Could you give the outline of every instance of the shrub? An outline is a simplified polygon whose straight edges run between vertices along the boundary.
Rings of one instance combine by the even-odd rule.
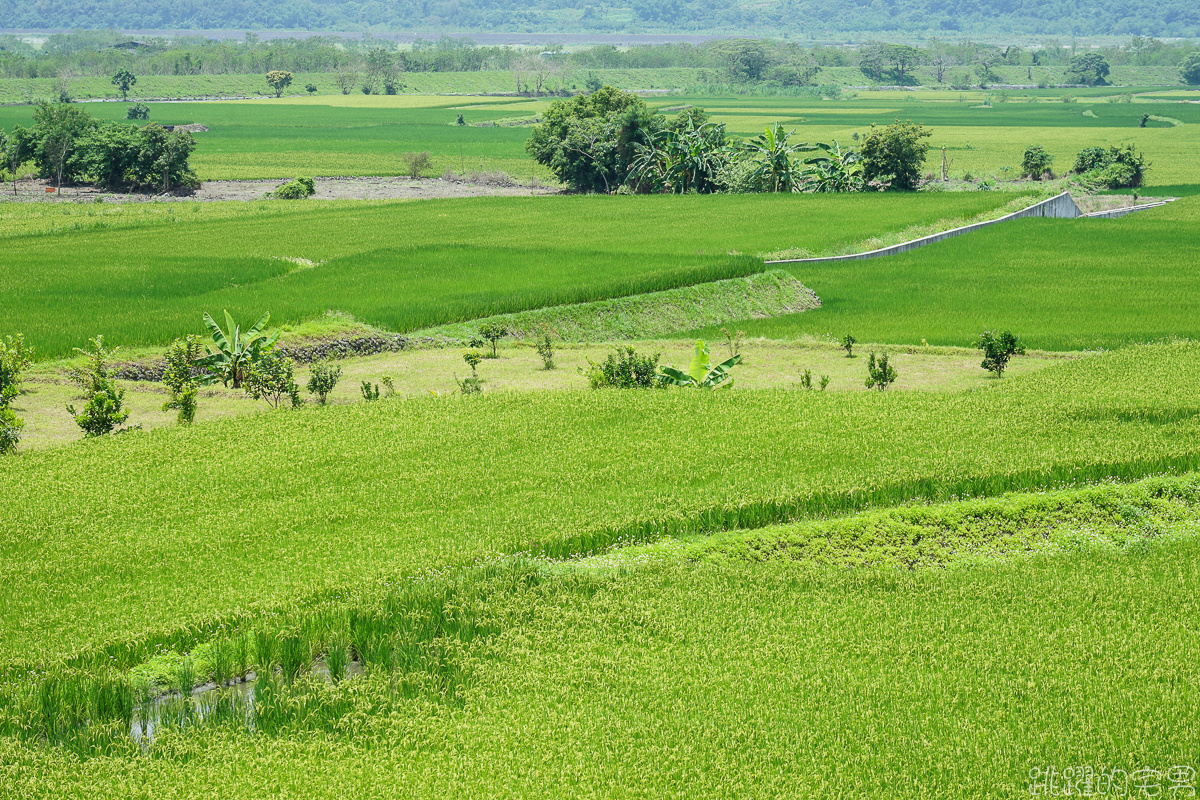
[[[420,177],[421,173],[431,167],[431,158],[429,150],[419,152],[407,152],[402,155],[409,177],[414,179]]]
[[[32,361],[32,349],[24,343],[23,337],[19,334],[15,337],[9,336],[0,342],[0,454],[7,454],[13,452],[21,437],[25,422],[15,414],[11,407],[12,401],[18,396],[21,374]]]
[[[857,343],[857,339],[850,334],[846,334],[842,339],[840,343],[842,348],[847,351],[847,358],[853,358],[853,346]]]
[[[0,454],[8,454],[13,452],[20,440],[24,423],[7,404],[0,405]]]
[[[305,199],[315,194],[315,184],[313,178],[307,177],[299,177],[282,185],[275,190],[274,197],[281,199]]]
[[[1102,147],[1089,147],[1083,149],[1077,156],[1072,171],[1077,174],[1086,173],[1098,168],[1102,168],[1109,163],[1109,158],[1108,151]]]
[[[736,194],[762,192],[764,189],[761,175],[754,160],[750,158],[734,158],[720,164],[714,174],[713,181],[720,191]]]
[[[1002,373],[1013,355],[1019,354],[1024,355],[1026,351],[1023,342],[1016,336],[1009,331],[997,333],[985,330],[977,340],[976,347],[984,351],[984,358],[981,364],[982,368],[995,373],[997,378],[1002,377]]]
[[[310,94],[310,95],[314,94],[318,91],[318,87],[312,83],[308,83],[305,87],[306,92]]]
[[[1022,163],[1022,174],[1026,175],[1035,180],[1040,180],[1044,174],[1049,173],[1054,157],[1039,145],[1033,145],[1026,149]]]
[[[865,384],[868,389],[877,388],[883,392],[898,376],[897,370],[889,362],[889,354],[885,351],[878,359],[873,351],[870,355],[868,365],[868,375]]]
[[[19,334],[14,337],[8,336],[0,342],[0,407],[7,406],[17,396],[22,373],[32,362],[32,348],[25,344],[23,336]]]
[[[255,400],[263,399],[273,408],[278,408],[285,398],[290,399],[293,408],[304,404],[294,377],[294,364],[291,360],[271,351],[250,365],[245,378],[245,390]]]
[[[193,423],[197,405],[198,388],[201,378],[196,365],[202,359],[200,336],[189,335],[184,339],[176,339],[165,353],[166,364],[161,381],[171,389],[172,398],[164,404],[163,410],[178,410],[177,420],[182,426]]]
[[[603,363],[597,364],[588,359],[588,368],[580,368],[580,374],[587,378],[592,389],[607,388],[651,388],[663,385],[658,373],[658,362],[661,354],[647,355],[637,353],[633,347],[616,347],[614,352],[609,354]]]
[[[1122,145],[1106,148],[1087,148],[1077,156],[1075,167],[1081,182],[1108,189],[1136,188],[1143,185],[1145,173],[1150,165],[1141,151],[1137,150],[1131,142]]]
[[[891,190],[916,190],[919,186],[922,169],[930,143],[922,140],[932,137],[932,131],[919,124],[898,121],[881,129],[873,125],[870,131],[863,139],[861,150],[864,178],[867,182],[886,183]]]
[[[482,380],[478,377],[477,369],[485,355],[475,350],[469,350],[463,353],[463,359],[471,369],[471,375],[461,380],[455,377],[455,381],[459,388],[459,391],[463,394],[479,394],[482,390]]]
[[[101,436],[111,433],[128,419],[130,412],[123,407],[124,391],[117,388],[110,375],[108,362],[113,354],[104,347],[102,335],[89,341],[88,349],[74,349],[88,359],[86,368],[73,372],[73,378],[84,385],[88,401],[80,413],[72,403],[67,409],[88,438]]]
[[[813,387],[812,373],[810,369],[805,369],[800,378],[800,387],[805,390],[811,390]],[[830,383],[830,377],[826,375],[821,375],[817,385],[821,391],[824,391]]]
[[[554,355],[554,349],[552,337],[553,331],[544,324],[540,324],[536,338],[535,347],[536,351],[543,361],[543,369],[547,370],[551,370],[555,368]]]
[[[143,103],[136,103],[127,109],[126,120],[149,120],[150,112],[149,106]]]
[[[310,394],[316,394],[320,405],[326,404],[328,395],[332,392],[341,378],[342,372],[340,366],[336,367],[324,362],[318,362],[312,366],[307,388]]]
[[[509,332],[507,326],[499,322],[489,322],[480,327],[478,334],[491,344],[492,351],[490,357],[494,359],[498,358],[497,345],[498,341],[508,335]]]
[[[368,380],[363,380],[360,385],[360,391],[366,401],[371,401],[378,400],[380,396],[380,391],[378,383],[374,385]]]
[[[189,425],[193,423],[198,405],[198,386],[192,384],[186,386],[173,395],[172,399],[166,402],[163,407],[163,411],[172,410],[177,410],[177,424],[182,425]]]

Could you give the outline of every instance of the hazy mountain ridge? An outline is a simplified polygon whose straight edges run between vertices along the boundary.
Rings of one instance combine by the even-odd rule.
[[[304,29],[316,31],[375,29],[446,31],[492,30],[566,32],[696,32],[786,34],[793,35],[827,32],[941,32],[945,35],[991,33],[1067,36],[1124,35],[1200,37],[1200,7],[1191,0],[843,0],[774,0],[765,4],[731,0],[630,0],[627,5],[601,5],[592,0],[550,0],[521,4],[505,0],[302,0],[298,2],[267,2],[260,0],[167,0],[133,5],[121,0],[0,1],[0,28],[230,29]]]

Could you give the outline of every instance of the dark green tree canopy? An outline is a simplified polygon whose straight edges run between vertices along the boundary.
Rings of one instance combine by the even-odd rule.
[[[632,144],[640,140],[642,130],[654,131],[661,124],[640,97],[607,86],[593,93],[554,101],[535,129],[525,148],[537,162],[546,166],[561,180],[577,192],[613,191],[624,179],[634,154]]]
[[[1185,82],[1191,85],[1195,85],[1200,84],[1200,52],[1192,52],[1185,60],[1181,66],[1181,76]]]
[[[1072,57],[1069,65],[1068,74],[1079,82],[1089,85],[1105,84],[1110,71],[1110,64],[1100,53],[1085,53]]]
[[[930,145],[924,140],[932,136],[932,132],[922,125],[896,120],[893,124],[882,128],[872,125],[870,132],[863,139],[861,154],[865,181],[889,182],[892,190],[914,190],[919,187],[922,168]]]
[[[16,127],[9,137],[9,149],[16,148],[23,157],[33,160],[41,177],[67,183],[93,183],[108,189],[122,188],[168,190],[197,185],[196,179],[189,166],[189,157],[195,146],[194,138],[186,131],[169,132],[156,123],[139,127],[120,123],[100,123],[79,105],[42,103],[34,113],[34,125],[29,128]]]
[[[127,99],[129,90],[137,83],[137,78],[129,69],[121,69],[112,76],[111,82],[115,86],[122,92],[123,99]]]

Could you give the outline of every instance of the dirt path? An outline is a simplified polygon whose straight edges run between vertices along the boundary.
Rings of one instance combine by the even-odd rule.
[[[445,180],[441,178],[363,177],[315,178],[316,193],[313,199],[322,200],[348,199],[387,200],[491,196],[521,196],[558,194],[560,189],[546,186],[537,181],[533,187],[495,181],[474,182],[466,180]],[[89,187],[64,187],[59,191],[47,194],[48,181],[28,180],[19,182],[15,196],[10,183],[0,187],[0,202],[89,202],[100,198],[114,202],[153,202],[187,200],[210,201],[259,200],[286,181],[278,180],[207,181],[190,197],[178,197],[166,195],[113,193]]]

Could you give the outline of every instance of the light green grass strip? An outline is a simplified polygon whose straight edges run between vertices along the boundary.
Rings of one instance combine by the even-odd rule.
[[[603,301],[558,306],[442,326],[419,331],[414,335],[456,342],[469,339],[484,323],[497,322],[504,324],[513,339],[533,339],[541,325],[549,326],[562,340],[576,342],[642,339],[703,327],[721,325],[733,320],[762,319],[809,310],[820,306],[820,299],[796,278],[781,270],[773,270],[765,273]]]

